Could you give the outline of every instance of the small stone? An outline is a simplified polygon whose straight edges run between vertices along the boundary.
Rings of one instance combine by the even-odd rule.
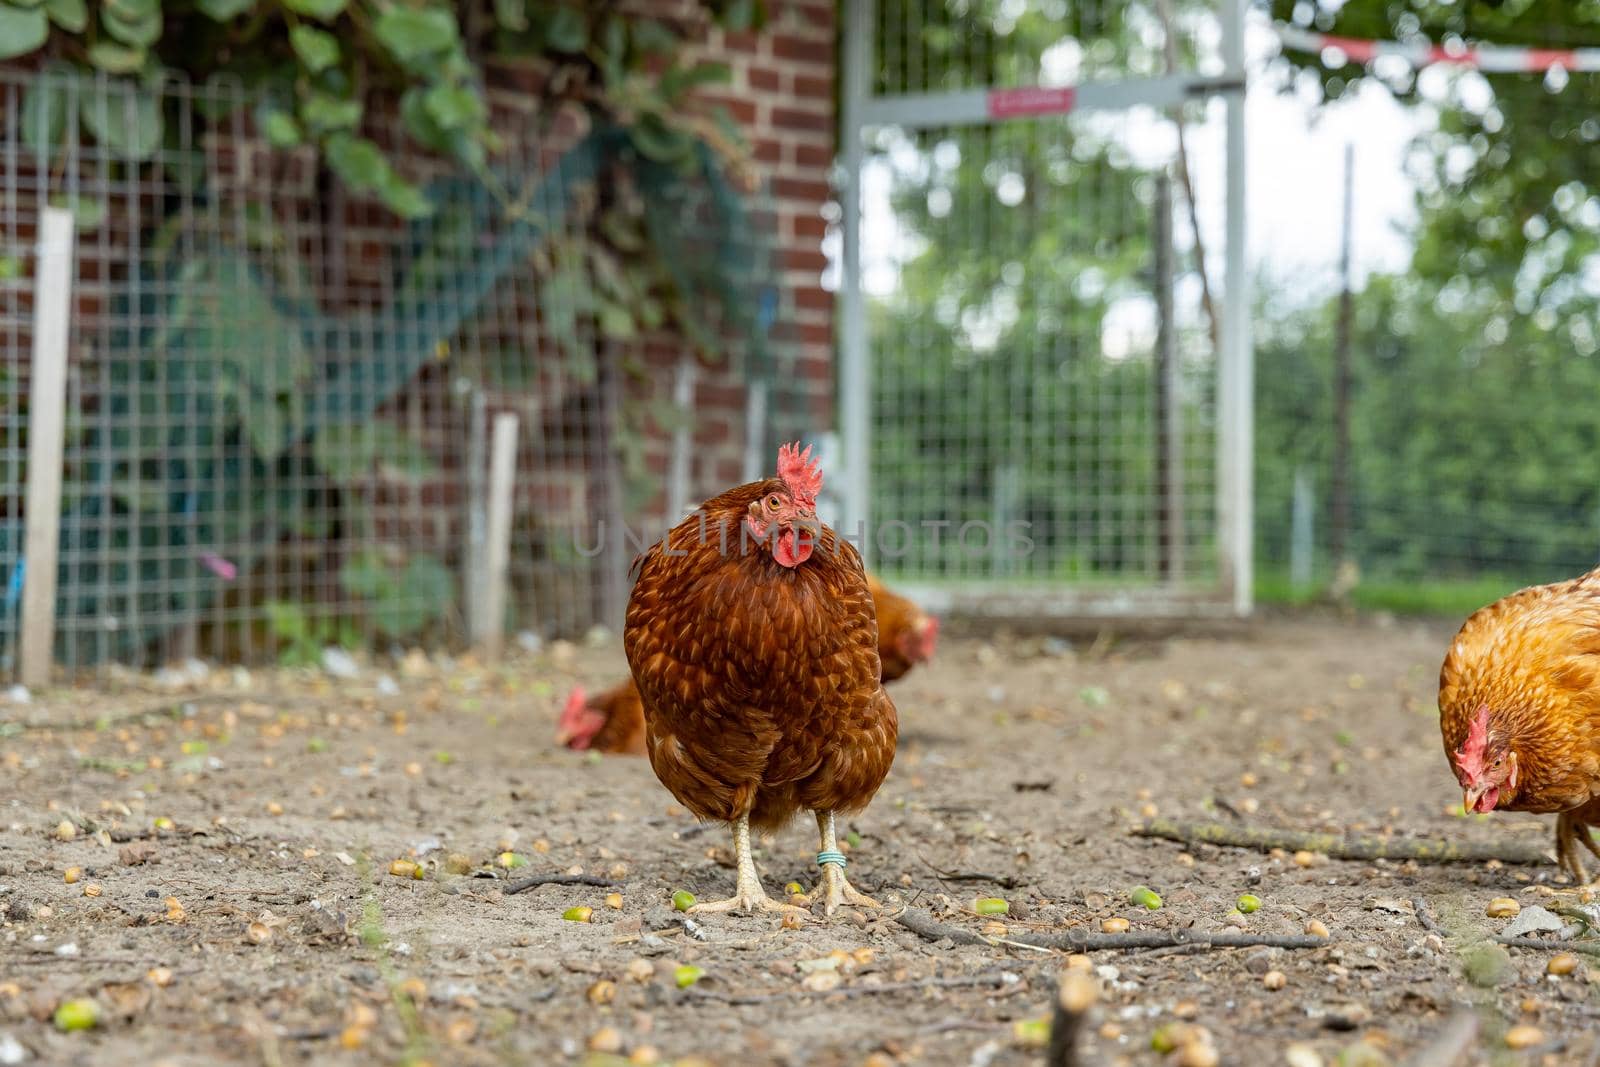
[[[1271,992],[1283,989],[1287,983],[1287,977],[1282,971],[1273,969],[1267,972],[1262,976],[1262,986]]]
[[[1324,1067],[1324,1061],[1322,1057],[1312,1046],[1302,1043],[1296,1043],[1288,1046],[1285,1052],[1285,1062],[1288,1067]]]
[[[623,1039],[621,1034],[615,1027],[602,1027],[591,1035],[588,1041],[587,1046],[590,1051],[611,1054],[619,1053],[623,1046]]]

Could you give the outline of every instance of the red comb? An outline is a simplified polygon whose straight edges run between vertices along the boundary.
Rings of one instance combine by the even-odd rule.
[[[808,445],[802,453],[798,443],[780,446],[777,468],[779,478],[783,481],[796,504],[808,507],[815,507],[817,495],[822,485],[822,474],[819,463],[811,459],[812,448]]]
[[[1478,713],[1469,726],[1469,733],[1462,747],[1457,750],[1458,764],[1463,771],[1474,777],[1481,775],[1485,769],[1487,749],[1488,708],[1485,706],[1480,708]]]
[[[567,699],[559,720],[559,725],[564,728],[572,727],[586,707],[586,695],[582,686],[574,686]]]

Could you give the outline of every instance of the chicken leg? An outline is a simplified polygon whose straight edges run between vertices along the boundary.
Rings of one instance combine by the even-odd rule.
[[[834,811],[816,811],[821,843],[818,856],[821,875],[817,889],[823,893],[825,915],[832,915],[842,903],[847,903],[863,907],[880,907],[878,902],[854,889],[847,880],[844,873],[845,861],[837,846]]]
[[[695,904],[688,909],[690,914],[742,911],[753,914],[768,912],[804,914],[804,909],[795,906],[780,903],[769,898],[761,885],[751,852],[749,818],[748,814],[742,814],[732,824],[734,846],[737,862],[736,895],[725,900]]]
[[[1558,815],[1556,828],[1557,856],[1559,865],[1573,877],[1578,885],[1590,884],[1585,867],[1579,855],[1578,845],[1582,844],[1590,853],[1600,859],[1600,847],[1593,838],[1590,826],[1571,812],[1564,812]]]

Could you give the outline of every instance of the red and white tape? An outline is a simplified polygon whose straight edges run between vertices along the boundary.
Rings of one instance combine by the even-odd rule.
[[[1542,73],[1558,66],[1569,72],[1600,72],[1600,48],[1550,49],[1480,44],[1449,46],[1422,42],[1418,43],[1350,38],[1319,33],[1278,23],[1274,29],[1285,49],[1301,52],[1318,53],[1335,48],[1353,62],[1365,64],[1381,56],[1396,56],[1417,67],[1439,64],[1454,64],[1492,73]]]

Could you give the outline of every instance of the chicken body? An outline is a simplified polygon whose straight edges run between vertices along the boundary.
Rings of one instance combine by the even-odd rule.
[[[737,895],[723,902],[695,905],[696,911],[783,910],[762,891],[750,853],[749,829],[776,829],[803,808],[816,812],[821,838],[821,888],[828,913],[842,903],[873,904],[849,886],[834,836],[834,814],[863,810],[889,772],[897,737],[897,711],[881,685],[877,621],[858,552],[821,526],[809,555],[782,531],[772,543],[751,542],[744,524],[766,506],[814,522],[814,498],[782,478],[740,486],[713,499],[644,554],[627,610],[624,646],[645,714],[647,755],[657,776],[674,797],[699,818],[731,823],[739,869]]]
[[[580,686],[571,691],[558,725],[558,743],[577,750],[640,756],[645,755],[644,714],[636,683],[630,677],[618,685],[588,697]],[[938,620],[924,613],[915,603],[885,587],[872,573],[865,574],[877,617],[882,681],[886,684],[904,677],[916,664],[927,661],[934,654],[939,628]]]
[[[1600,822],[1600,570],[1575,579],[1522,590],[1472,614],[1459,630],[1441,667],[1439,701],[1441,733],[1447,757],[1464,791],[1464,807],[1470,811],[1509,810],[1557,814],[1557,855],[1562,867],[1581,883],[1587,881],[1578,846],[1600,857],[1589,827]]]

